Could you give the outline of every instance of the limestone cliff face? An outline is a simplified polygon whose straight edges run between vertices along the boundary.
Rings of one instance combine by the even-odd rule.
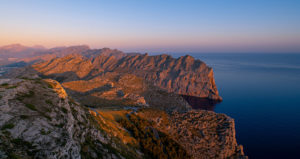
[[[230,158],[239,159],[248,159],[244,154],[242,145],[238,145],[235,136],[235,124],[233,119],[229,117],[224,114],[219,114],[209,111],[200,110],[196,111],[190,111],[185,113],[181,113],[175,112],[170,115],[160,112],[156,110],[139,111],[137,114],[155,123],[154,127],[158,130],[170,135],[176,141],[190,154],[192,158],[197,159],[209,159],[213,158],[220,159]]]
[[[64,90],[57,81],[49,80],[43,80],[38,78],[32,79],[25,78],[21,79],[0,79],[0,158],[42,158],[46,159],[67,158],[72,158],[76,159],[85,158],[109,158],[119,159],[124,158],[121,153],[125,150],[129,152],[128,147],[120,147],[121,144],[113,143],[110,135],[102,131],[97,122],[89,112],[88,109],[75,102],[69,98]],[[137,154],[136,158],[142,158]]]
[[[214,79],[212,68],[208,67],[205,63],[199,60],[196,60],[192,57],[187,55],[176,59],[168,55],[151,56],[138,54],[131,56],[126,56],[122,58],[117,58],[114,56],[104,56],[102,55],[91,58],[87,58],[79,55],[71,55],[61,58],[59,58],[33,65],[34,69],[42,74],[47,75],[62,81],[73,81],[81,79],[89,79],[107,72],[113,72],[121,74],[125,73],[128,74],[133,74],[146,80],[146,81],[150,82],[156,86],[171,92],[178,94],[193,96],[207,98],[215,100],[223,100],[219,95]]]
[[[24,77],[9,79],[0,79],[0,158],[47,158],[51,159],[60,158],[105,158],[110,159],[137,158],[137,159],[149,157],[149,153],[155,153],[155,151],[150,152],[144,151],[142,147],[146,143],[139,143],[140,139],[145,138],[134,138],[123,125],[117,122],[122,118],[124,120],[131,120],[130,115],[138,115],[143,120],[151,121],[146,131],[140,130],[136,130],[142,133],[148,132],[150,136],[154,134],[156,139],[164,142],[162,149],[170,143],[175,143],[181,146],[188,156],[195,159],[203,159],[216,158],[220,159],[231,158],[245,158],[242,147],[236,143],[235,135],[234,120],[225,115],[212,112],[202,111],[190,111],[183,113],[174,112],[167,114],[169,108],[161,109],[157,109],[153,107],[145,109],[121,110],[102,110],[89,109],[74,101],[66,92],[59,82],[49,79],[44,80],[36,76],[31,76],[35,78]],[[167,97],[164,95],[158,99],[165,102],[155,102],[164,104],[168,101],[176,101],[176,95]],[[181,153],[167,149],[168,153],[173,152],[175,156]],[[161,148],[161,144],[157,144],[155,148]],[[163,150],[161,156],[165,156]],[[152,131],[147,131],[150,127]],[[144,122],[135,124],[143,124]]]
[[[178,94],[208,98],[216,100],[221,100],[222,98],[220,97],[214,80],[212,68],[208,67],[203,61],[197,60],[190,56],[185,56],[175,59],[167,55],[150,56],[146,55],[127,56],[120,60],[116,66],[112,71],[116,70],[120,72],[129,72],[138,76],[140,76],[149,81],[153,82],[157,86],[161,88],[165,89],[169,92],[173,92]]]
[[[208,158],[206,159],[215,158],[245,158],[242,146],[237,144],[235,136],[235,124],[233,119],[229,117],[224,114],[217,114],[213,112],[205,111],[191,111],[183,114],[175,113],[171,116],[172,123],[171,130],[167,130],[173,135],[178,135],[177,141],[183,145],[193,157],[198,159],[203,158]]]

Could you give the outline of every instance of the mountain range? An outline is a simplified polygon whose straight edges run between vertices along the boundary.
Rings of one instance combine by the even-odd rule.
[[[106,48],[100,49],[91,49],[87,46],[74,46],[40,50],[34,53],[38,56],[21,57],[17,62],[25,64],[9,71],[0,80],[0,105],[0,128],[0,142],[5,143],[0,145],[0,155],[8,157],[17,156],[24,158],[196,158],[247,158],[243,152],[243,147],[236,142],[234,120],[224,114],[218,114],[211,111],[199,110],[193,110],[183,96],[191,96],[210,100],[221,101],[214,79],[213,70],[203,62],[188,55],[177,58],[165,54],[153,56],[138,53],[128,54],[118,50]],[[17,66],[17,63],[11,63],[10,66]]]

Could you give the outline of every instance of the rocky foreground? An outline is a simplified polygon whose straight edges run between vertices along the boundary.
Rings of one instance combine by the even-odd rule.
[[[0,144],[0,158],[167,158],[174,155],[174,158],[243,158],[243,154],[242,147],[237,144],[235,138],[234,121],[225,115],[204,111],[194,111],[186,113],[178,113],[168,114],[161,110],[148,108],[139,110],[124,110],[124,109],[113,111],[88,109],[72,99],[58,82],[50,79],[44,80],[36,76],[30,79],[25,77],[10,79],[1,79],[0,84]],[[124,120],[135,125],[124,125]],[[138,129],[134,134],[134,127],[144,129]],[[134,120],[133,116],[137,116],[139,120]],[[135,133],[140,135],[135,137]],[[147,135],[141,137],[141,134]]]

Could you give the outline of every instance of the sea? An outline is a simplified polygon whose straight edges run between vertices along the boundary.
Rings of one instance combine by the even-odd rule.
[[[236,134],[237,142],[244,146],[244,152],[251,159],[300,159],[300,54],[294,53],[192,53],[191,56],[204,62],[209,66],[213,68],[215,80],[220,94],[223,98],[223,101],[219,103],[211,102],[206,102],[201,100],[193,99],[197,103],[193,107],[200,109],[205,109],[219,113],[223,113],[235,119]],[[179,53],[168,53],[174,57],[178,57],[187,55]]]

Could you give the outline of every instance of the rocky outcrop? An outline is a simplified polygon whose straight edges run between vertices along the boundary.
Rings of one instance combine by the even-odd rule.
[[[102,75],[101,75],[89,80],[82,80],[66,82],[62,83],[63,86],[72,97],[85,105],[96,108],[113,107],[135,106],[142,107],[151,107],[160,109],[168,112],[177,111],[184,112],[190,110],[191,108],[188,104],[182,97],[178,95],[173,93],[169,93],[159,88],[154,86],[143,79],[134,75],[130,74],[124,74],[112,73],[108,72]]]
[[[219,114],[208,111],[190,111],[190,107],[181,97],[176,94],[166,92],[157,87],[145,88],[149,85],[144,85],[143,80],[133,75],[129,74],[125,76],[111,76],[115,81],[108,81],[105,85],[109,89],[108,93],[102,95],[107,100],[115,95],[119,97],[134,98],[140,102],[149,101],[149,108],[139,110],[135,107],[131,112],[130,108],[107,108],[102,112],[92,109],[88,109],[80,104],[90,100],[88,99],[79,100],[82,103],[77,103],[67,93],[59,82],[51,79],[42,79],[37,76],[26,77],[22,77],[11,79],[0,79],[0,158],[7,158],[19,157],[24,158],[96,158],[143,158],[152,153],[145,151],[139,147],[144,145],[140,142],[139,138],[134,138],[123,126],[117,123],[122,118],[126,120],[130,116],[134,114],[140,116],[142,120],[147,120],[151,123],[145,131],[141,130],[138,134],[142,134],[148,131],[149,127],[153,132],[152,136],[163,141],[165,146],[169,143],[178,144],[185,150],[189,157],[197,159],[220,158],[220,159],[231,158],[246,158],[243,152],[243,147],[237,144],[235,136],[234,120],[223,114]],[[134,95],[133,91],[136,95],[140,92],[143,98]],[[101,84],[101,79],[94,79],[93,83],[98,80]],[[174,151],[168,149],[167,154]],[[133,94],[126,93],[129,89]],[[134,87],[129,86],[134,82]],[[159,148],[159,144],[154,144]],[[145,141],[149,139],[145,137]]]
[[[178,94],[208,98],[216,100],[221,100],[222,98],[220,97],[214,80],[212,68],[208,67],[203,61],[197,60],[190,56],[185,56],[175,59],[168,55],[149,56],[146,54],[143,55],[127,56],[120,60],[117,64],[113,69],[107,68],[111,71],[128,72],[136,75],[142,77],[148,81],[152,81],[154,85],[164,89],[169,92],[173,92]]]
[[[208,67],[205,63],[199,60],[196,60],[192,57],[187,55],[176,59],[168,55],[164,55],[152,56],[137,54],[138,55],[126,56],[120,59],[119,59],[114,56],[105,56],[101,55],[89,59],[83,56],[77,55],[72,55],[33,65],[33,68],[42,74],[64,82],[69,81],[74,81],[82,79],[90,79],[100,75],[106,72],[112,72],[122,74],[132,74],[142,78],[156,86],[166,90],[169,92],[173,92],[177,94],[193,96],[212,99],[215,100],[223,100],[219,95],[215,82],[212,68]]]
[[[14,46],[26,52],[26,50],[32,50],[36,51],[27,56],[13,60],[17,63],[13,66],[39,63],[32,66],[36,69],[36,70],[47,76],[55,78],[61,82],[71,81],[83,79],[90,79],[100,74],[107,72],[129,73],[141,77],[159,87],[168,91],[183,95],[194,96],[203,98],[207,98],[215,100],[222,100],[217,90],[213,74],[213,70],[200,60],[196,60],[192,57],[187,55],[176,59],[168,55],[147,56],[149,54],[126,54],[119,50],[106,48],[100,49],[91,49],[87,46],[83,45],[81,46],[76,46],[47,49],[40,50],[22,46]],[[4,51],[10,48],[3,47],[2,51]]]
[[[190,154],[192,154],[193,158],[198,158],[196,159],[205,158],[209,159],[212,158],[245,158],[242,146],[237,144],[235,136],[235,127],[234,120],[224,114],[217,114],[213,112],[207,111],[192,111],[185,113],[174,113],[171,118],[172,121],[171,132],[169,131],[172,135],[178,135],[178,142],[182,144]]]
[[[166,158],[166,156],[185,154],[189,157],[197,159],[220,158],[246,158],[243,152],[243,147],[237,144],[235,136],[234,120],[225,115],[207,111],[192,111],[190,106],[181,95],[190,95],[217,100],[221,100],[214,81],[212,69],[200,60],[196,60],[190,56],[185,56],[175,59],[168,55],[149,56],[145,54],[134,54],[126,56],[116,50],[105,49],[98,51],[83,47],[83,52],[79,54],[71,54],[60,58],[56,57],[50,60],[16,70],[8,75],[9,79],[0,79],[0,158],[12,158],[16,157],[29,158],[146,158],[152,155],[157,155]],[[140,118],[131,119],[131,116],[139,116]],[[169,148],[175,145],[175,149]],[[52,79],[41,79],[41,77]],[[158,155],[155,150],[159,150]],[[122,123],[124,120],[129,122]]]
[[[160,112],[156,110],[144,110],[137,114],[155,123],[158,130],[170,135],[176,141],[190,154],[192,158],[199,159],[224,158],[234,158],[247,159],[243,151],[243,146],[237,144],[235,136],[235,124],[233,119],[229,117],[224,114],[219,114],[209,111],[200,110],[198,111],[190,111],[185,113],[181,113],[175,112],[170,115],[165,114],[164,112]]]
[[[124,155],[128,155],[125,151],[129,151],[127,146],[121,147],[122,144],[113,142],[110,136],[103,131],[93,116],[91,116],[87,108],[80,105],[67,96],[64,90],[56,81],[50,80],[45,81],[39,78],[31,79],[24,78],[20,79],[0,79],[0,154],[0,158],[46,158],[50,159],[61,158],[124,158]],[[142,158],[137,155],[136,158]],[[135,152],[134,148],[131,152]]]

